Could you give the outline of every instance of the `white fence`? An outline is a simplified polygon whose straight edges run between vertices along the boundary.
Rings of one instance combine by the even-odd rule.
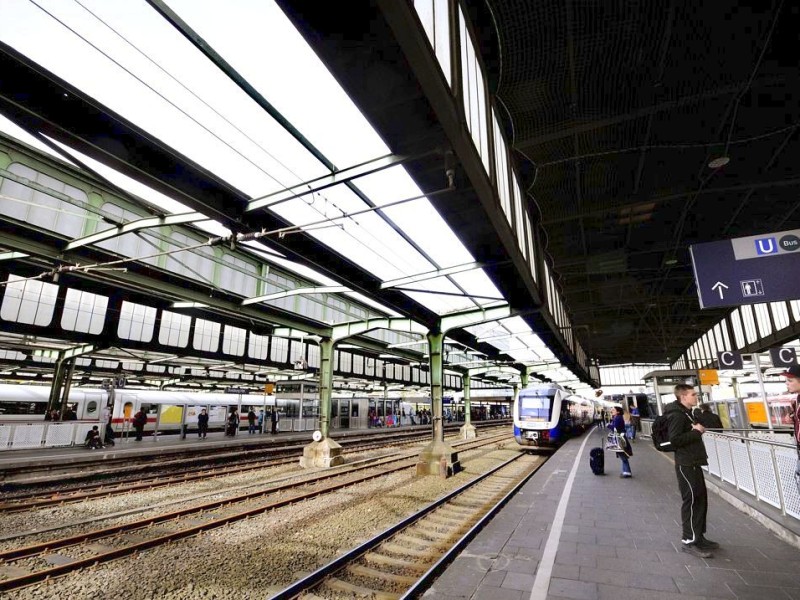
[[[795,471],[798,457],[795,445],[773,439],[768,433],[752,432],[745,435],[737,434],[707,432],[703,437],[707,451],[709,464],[707,470],[711,474],[764,502],[773,506],[786,515],[800,519],[800,494],[795,476]]]
[[[28,422],[0,423],[0,451],[7,450],[83,445],[86,434],[97,422],[78,421],[62,422]],[[100,426],[100,434],[102,438],[104,426]]]

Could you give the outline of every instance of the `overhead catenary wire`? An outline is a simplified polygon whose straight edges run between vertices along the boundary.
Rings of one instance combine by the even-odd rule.
[[[127,68],[58,17],[39,4],[36,0],[27,0],[32,4],[53,19],[70,32],[147,88],[171,106],[219,141],[278,184],[284,191],[288,191],[296,197],[300,196],[271,174],[204,125],[195,118]],[[150,63],[154,62],[133,44],[79,2],[74,0],[77,4],[83,8],[139,53],[145,56]],[[368,250],[375,251],[375,246],[371,246],[339,225],[356,243]],[[321,193],[316,193],[329,205],[344,214],[346,213],[339,206]],[[197,98],[197,96],[161,67],[156,65],[162,71]],[[370,230],[364,232],[373,239],[376,245],[384,245],[381,239],[373,235]],[[402,270],[400,266],[396,265],[391,259],[381,254],[382,259],[396,268]],[[314,211],[321,215],[325,214],[322,210],[312,204],[308,204]],[[395,227],[391,220],[384,216],[382,217],[390,226]],[[260,145],[255,144],[270,157],[275,158]],[[289,169],[286,169],[301,181],[303,180],[298,175]],[[230,124],[230,122],[209,106],[213,111]],[[435,267],[440,268],[434,262],[429,260]]]
[[[94,270],[106,270],[129,263],[148,260],[183,252],[196,250],[201,248],[226,244],[233,242],[237,244],[249,241],[256,241],[265,237],[276,237],[280,239],[288,235],[306,232],[339,225],[333,222],[351,218],[360,215],[411,202],[421,199],[440,195],[453,190],[453,187],[447,187],[436,191],[391,202],[379,206],[366,208],[361,210],[335,217],[331,217],[301,225],[293,225],[267,231],[263,230],[256,232],[235,234],[210,238],[205,242],[183,247],[158,252],[143,256],[125,258],[83,265],[79,264],[67,264],[58,266],[34,276],[0,282],[0,287],[32,280],[37,280],[55,276],[61,273],[80,272],[87,273]]]

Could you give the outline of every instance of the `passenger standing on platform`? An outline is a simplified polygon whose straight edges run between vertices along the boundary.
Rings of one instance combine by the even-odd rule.
[[[113,415],[109,414],[106,425],[104,436],[103,444],[106,445],[114,446],[115,442],[114,440],[115,436],[114,431],[112,425],[112,416]]]
[[[227,422],[227,427],[226,436],[235,436],[238,431],[239,425],[239,418],[238,411],[236,407],[231,407]]]
[[[251,408],[248,413],[247,417],[249,426],[249,434],[254,434],[256,431],[256,426],[257,416],[254,410]]]
[[[698,393],[693,386],[686,384],[677,384],[673,390],[678,401],[666,405],[664,413],[669,418],[669,440],[674,450],[674,458],[676,474],[682,499],[681,515],[682,523],[682,551],[704,558],[713,558],[712,550],[718,548],[719,544],[705,538],[708,503],[707,493],[702,466],[708,464],[706,451],[702,438],[705,429],[703,425],[694,420],[692,410],[698,403]]]
[[[198,437],[202,438],[206,438],[207,434],[209,420],[209,416],[206,409],[203,408],[198,416]]]
[[[142,441],[142,439],[144,428],[147,422],[147,415],[141,407],[140,409],[134,416],[131,421],[132,425],[136,431],[136,436],[135,441]]]
[[[259,433],[264,433],[264,420],[265,414],[263,409],[262,408],[259,412],[258,419],[258,427]]]
[[[640,421],[640,413],[638,408],[635,404],[631,404],[630,409],[631,436],[631,440],[635,440],[636,436],[636,432],[641,430]]]
[[[632,449],[629,442],[624,435],[626,430],[622,407],[615,407],[615,414],[612,418],[608,426],[618,434],[618,440],[621,451],[615,453],[621,461],[621,478],[631,478],[632,474],[628,458],[632,455]]]
[[[273,407],[270,417],[271,417],[271,434],[276,434],[278,425],[279,417],[277,410],[277,407]]]
[[[66,421],[77,420],[77,414],[73,407],[69,406],[64,414],[63,420]]]
[[[709,404],[705,403],[700,408],[700,410],[695,410],[694,415],[697,421],[701,423],[706,429],[722,429],[723,427],[720,417],[716,413],[711,412]]]
[[[789,393],[798,394],[794,403],[792,415],[793,423],[794,435],[797,446],[798,458],[796,465],[795,479],[800,493],[800,414],[797,413],[800,409],[800,365],[793,365],[781,374],[786,378],[787,389]]]

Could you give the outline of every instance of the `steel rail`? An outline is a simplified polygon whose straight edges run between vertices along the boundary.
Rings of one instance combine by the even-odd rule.
[[[289,600],[298,596],[323,582],[327,578],[342,569],[399,532],[409,527],[424,517],[514,462],[526,456],[526,453],[521,452],[515,456],[437,500],[351,550],[289,586],[273,595],[270,600]],[[499,502],[494,505],[486,517],[481,518],[480,523],[482,527],[544,463],[544,461],[534,469]],[[456,543],[459,549],[469,541],[480,529],[475,525]],[[442,561],[441,559],[422,577],[427,577]],[[446,556],[452,556],[451,552],[447,551]]]
[[[0,592],[15,589],[86,567],[108,561],[175,540],[193,536],[212,529],[265,512],[306,500],[416,466],[416,454],[399,457],[395,457],[342,473],[328,474],[305,480],[214,502],[196,507],[192,507],[142,520],[74,536],[32,545],[0,553],[0,564],[33,557],[46,551],[78,545],[83,543],[134,531],[192,514],[207,512],[229,505],[266,496],[281,491],[368,469],[379,467],[394,462],[409,461],[413,462],[339,483],[272,502],[206,523],[194,526],[107,552],[76,560],[64,565],[58,565],[39,571],[0,581]],[[482,440],[465,442],[463,446],[474,448],[495,443],[497,439],[487,438]]]
[[[301,455],[304,445],[271,449],[276,451],[277,456],[256,458],[231,466],[207,469],[202,471],[185,471],[181,474],[170,476],[159,475],[143,479],[139,479],[134,483],[119,482],[80,486],[48,492],[15,496],[4,503],[0,503],[0,513],[12,513],[44,507],[72,503],[95,498],[103,498],[162,487],[228,475],[241,473],[295,462],[296,458]],[[415,442],[421,437],[428,438],[428,432],[420,432],[419,435],[378,440],[368,437],[369,443],[348,441],[347,448],[359,451],[390,445],[402,445]],[[32,499],[26,503],[17,501]],[[285,452],[287,448],[294,452]]]

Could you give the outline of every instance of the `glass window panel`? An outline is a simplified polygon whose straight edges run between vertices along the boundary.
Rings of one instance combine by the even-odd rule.
[[[760,338],[766,337],[772,333],[772,325],[770,319],[768,305],[764,303],[754,305]]]
[[[746,344],[740,310],[734,310],[730,315],[734,336],[734,348],[737,350],[743,348]]]
[[[75,331],[93,334],[100,334],[103,327],[108,301],[108,297],[94,294],[74,289],[68,289],[66,294],[64,308],[62,314],[61,327],[69,331]]]
[[[263,336],[250,332],[248,352],[248,356],[255,359],[262,360],[266,359],[269,347],[269,336]]]
[[[118,338],[139,341],[150,342],[153,336],[156,316],[157,312],[155,308],[142,305],[127,301],[123,301],[121,307],[117,332]]]
[[[750,344],[755,343],[758,339],[755,322],[751,305],[746,305],[740,307],[747,343]]]
[[[788,310],[785,302],[772,302],[770,306],[774,320],[776,330],[779,331],[789,326],[790,324]]]
[[[793,322],[800,322],[800,300],[791,300],[790,303],[793,318]]]
[[[352,354],[348,352],[340,352],[340,370],[343,372],[348,373],[352,372]]]
[[[81,237],[86,219],[91,218],[88,211],[46,193],[7,179],[1,179],[0,184],[0,194],[4,197],[0,205],[0,213],[24,222],[30,223],[49,231],[57,232],[69,238]],[[81,202],[88,202],[87,194],[83,191],[21,163],[13,163],[8,166],[8,171],[37,183],[56,192],[64,194]]]
[[[354,354],[353,357],[353,372],[356,374],[364,374],[364,361],[363,356]]]
[[[271,340],[270,359],[275,362],[284,363],[288,362],[289,339],[277,337],[272,337]]]
[[[58,289],[57,285],[36,280],[29,280],[10,274],[3,290],[3,302],[0,308],[0,316],[3,320],[42,326],[49,325],[53,316]]]
[[[189,333],[191,325],[191,317],[164,310],[162,311],[161,326],[159,332],[159,343],[172,346],[181,347],[185,347],[188,345]]]
[[[308,345],[308,363],[309,367],[315,368],[319,369],[321,364],[320,350],[319,346],[313,345]]]
[[[245,329],[231,326],[225,324],[223,339],[223,344],[222,351],[227,354],[238,356],[244,355],[244,352],[247,334]]]
[[[196,350],[212,352],[218,351],[219,345],[219,339],[221,327],[220,323],[215,322],[203,319],[195,319],[195,325],[193,342],[193,346]]]

